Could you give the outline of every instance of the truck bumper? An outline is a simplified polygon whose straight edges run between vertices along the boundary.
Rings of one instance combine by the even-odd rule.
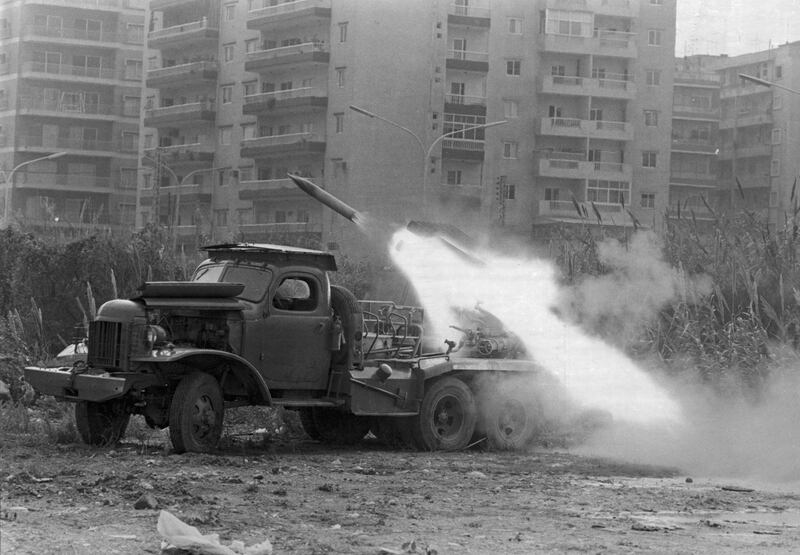
[[[108,374],[81,374],[73,373],[71,367],[52,368],[26,367],[23,372],[26,380],[39,394],[51,395],[64,400],[101,402],[120,397],[127,393],[133,384],[129,378]]]

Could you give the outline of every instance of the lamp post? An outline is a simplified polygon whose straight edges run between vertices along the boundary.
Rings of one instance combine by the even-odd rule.
[[[466,127],[443,134],[435,138],[427,147],[423,141],[418,135],[408,128],[394,121],[354,105],[350,105],[349,108],[354,111],[365,116],[382,121],[388,124],[400,129],[413,137],[423,153],[422,166],[422,194],[423,210],[426,214],[429,209],[427,198],[427,164],[433,150],[442,140],[448,137],[473,130],[492,127],[508,123],[507,119]]]
[[[67,152],[57,152],[55,153],[26,161],[19,164],[14,167],[7,173],[3,171],[5,185],[4,198],[3,225],[8,226],[11,212],[11,203],[13,199],[12,193],[13,183],[13,177],[16,171],[23,167],[40,161],[51,160],[64,156]]]

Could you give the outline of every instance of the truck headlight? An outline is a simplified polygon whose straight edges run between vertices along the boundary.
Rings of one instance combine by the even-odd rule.
[[[167,332],[160,326],[154,325],[150,325],[146,327],[145,336],[145,349],[149,351],[153,349],[157,345],[164,343],[167,339]]]

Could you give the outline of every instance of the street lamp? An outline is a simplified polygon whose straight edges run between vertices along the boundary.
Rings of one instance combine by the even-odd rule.
[[[40,161],[51,160],[64,156],[67,152],[58,152],[23,162],[17,165],[8,172],[3,171],[5,185],[3,221],[3,225],[8,225],[10,216],[10,207],[12,200],[13,177],[16,171],[23,167]]]
[[[364,109],[350,104],[349,108],[358,113],[371,118],[377,119],[400,129],[413,137],[416,141],[424,155],[422,162],[422,195],[423,209],[426,213],[429,209],[427,199],[427,177],[428,173],[427,168],[428,161],[433,150],[439,142],[448,137],[462,133],[482,128],[484,129],[508,123],[508,120],[503,120],[461,128],[441,135],[437,137],[426,147],[422,139],[415,133],[408,128],[396,122]]]
[[[778,83],[770,81],[753,76],[741,73],[737,74],[741,80],[745,81],[749,81],[757,84],[763,86],[769,87],[773,87],[785,90],[800,95],[800,90],[793,89]]]

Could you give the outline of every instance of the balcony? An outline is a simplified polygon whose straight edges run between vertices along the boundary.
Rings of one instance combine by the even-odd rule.
[[[452,94],[445,94],[445,112],[450,113],[481,116],[486,116],[486,109],[487,99],[483,96]]]
[[[700,189],[705,189],[716,188],[718,178],[716,174],[684,171],[670,171],[670,186],[686,187]]]
[[[748,145],[743,145],[736,148],[736,158],[758,157],[771,156],[773,147],[769,144],[750,144]],[[730,144],[729,142],[722,151],[720,157],[724,159],[731,159],[733,154]]]
[[[603,218],[604,222],[616,216],[618,220],[617,225],[623,225],[628,222],[624,221],[623,207],[619,204],[579,202],[579,205],[583,205],[589,215],[588,218],[579,216],[575,203],[571,200],[541,200],[538,206],[538,216],[540,217],[571,221],[587,221],[594,222],[597,220],[594,210],[596,208]]]
[[[156,127],[175,126],[187,121],[201,121],[214,122],[216,118],[216,107],[214,102],[206,100],[204,101],[147,109],[145,110],[144,125],[147,127]]]
[[[15,174],[15,187],[19,188],[38,189],[67,189],[71,191],[94,192],[106,193],[116,183],[109,177],[84,174],[71,174],[36,172],[21,171]],[[135,192],[135,186],[131,190]]]
[[[247,20],[247,29],[266,30],[274,26],[284,26],[297,20],[312,23],[316,20],[329,20],[331,16],[331,0],[296,0],[273,5],[269,0],[253,1]]]
[[[58,27],[52,27],[36,25],[28,25],[24,27],[23,37],[27,40],[34,39],[50,42],[74,45],[86,45],[97,46],[102,43],[115,49],[124,37],[127,41],[127,35],[120,37],[116,31],[98,30],[92,30]]]
[[[321,42],[317,41],[270,49],[251,52],[247,53],[245,63],[245,71],[259,72],[268,71],[282,66],[309,63],[329,64],[330,55],[327,46]]]
[[[453,49],[449,49],[447,53],[446,62],[446,68],[449,69],[487,73],[489,68],[489,54],[485,51],[470,51]]]
[[[720,88],[720,76],[715,72],[693,71],[686,71],[678,69],[674,74],[674,85],[677,87],[706,88],[716,90]]]
[[[240,181],[239,189],[239,199],[245,201],[276,199],[284,199],[297,197],[302,198],[306,197],[305,193],[298,188],[291,179],[286,178],[282,179]],[[324,188],[323,183],[318,179],[314,179],[316,184]]]
[[[720,91],[720,98],[723,99],[746,96],[760,94],[768,94],[772,97],[773,93],[771,88],[749,82],[745,82],[744,84],[733,86],[724,86]]]
[[[539,129],[539,134],[543,135],[577,137],[596,139],[605,139],[623,141],[629,141],[633,139],[633,127],[626,122],[614,121],[585,120],[574,118],[552,117],[543,117],[540,122]]]
[[[718,145],[714,141],[673,137],[671,150],[674,152],[697,154],[708,154],[712,155],[717,153],[718,149]]]
[[[157,148],[147,148],[144,152],[147,157],[151,159],[155,158],[158,150],[160,153],[161,160],[170,163],[193,163],[200,162],[207,163],[213,161],[215,152],[215,145],[210,143],[198,142],[196,143],[186,143],[167,146],[162,146]],[[152,162],[148,161],[145,165],[152,165]]]
[[[328,102],[326,90],[312,87],[303,87],[294,89],[289,89],[244,96],[243,114],[273,114],[277,112],[288,113],[298,111],[303,112],[315,109],[326,109]]]
[[[621,163],[597,161],[586,161],[582,155],[578,158],[573,153],[551,153],[550,157],[539,159],[538,172],[539,176],[570,179],[599,179],[632,181],[632,170],[630,165]]]
[[[24,115],[52,116],[111,121],[119,120],[120,116],[138,118],[139,116],[138,110],[126,113],[123,109],[123,104],[117,104],[90,103],[77,101],[73,102],[62,100],[58,101],[48,100],[41,97],[28,97],[24,96],[19,98],[19,114]]]
[[[639,13],[639,0],[547,0],[547,8],[560,10],[579,11],[591,11],[598,15],[631,18],[638,17]]]
[[[737,117],[724,117],[719,123],[719,129],[728,129],[745,127],[763,125],[773,125],[773,118],[771,113],[742,110]]]
[[[323,154],[326,146],[324,135],[310,133],[295,133],[260,137],[245,139],[241,142],[240,156],[246,158],[259,158],[281,156],[292,154]]]
[[[122,9],[131,7],[129,0],[26,0],[26,4],[36,5],[40,5],[57,7],[76,8],[117,12]]]
[[[24,77],[37,77],[49,79],[55,79],[83,83],[92,83],[107,84],[108,80],[117,80],[117,70],[113,68],[104,68],[77,66],[62,64],[39,62],[23,62],[22,67],[22,72]]]
[[[458,197],[474,199],[480,199],[482,195],[482,188],[480,184],[455,184],[441,183],[438,188],[437,192],[443,197],[448,198]]]
[[[634,39],[636,34],[609,30],[599,30],[591,37],[569,35],[547,32],[544,36],[544,49],[548,51],[584,55],[592,54],[613,57],[620,57],[633,59],[638,57],[638,50]]]
[[[629,100],[635,98],[637,93],[636,85],[631,81],[625,79],[623,75],[616,75],[600,78],[593,78],[574,76],[547,75],[542,79],[541,92],[547,94],[586,96],[604,97]]]
[[[132,144],[121,144],[116,141],[60,137],[23,135],[18,138],[18,149],[28,151],[46,153],[52,153],[62,151],[72,154],[88,156],[105,156],[116,157],[122,153],[135,156],[138,145]]]
[[[150,0],[149,5],[151,11],[161,11],[175,8],[186,7],[197,4],[198,0]]]
[[[452,159],[478,161],[482,161],[484,157],[485,141],[481,140],[467,139],[444,139],[442,142],[442,159]]]
[[[470,5],[464,5],[452,3],[447,8],[448,25],[457,25],[475,27],[482,27],[489,28],[491,21],[491,8],[486,4],[470,2]]]
[[[699,103],[690,105],[684,104],[673,104],[673,119],[705,120],[718,121],[720,114],[719,106],[713,106],[709,103]]]
[[[217,25],[211,24],[205,16],[202,20],[180,24],[162,28],[148,33],[148,48],[160,49],[167,47],[188,46],[199,41],[218,41],[219,35],[219,30]]]
[[[218,63],[215,61],[210,61],[204,60],[177,65],[151,69],[147,70],[146,83],[147,88],[158,88],[166,86],[172,87],[177,85],[188,86],[196,85],[205,82],[216,82],[218,71]]]

